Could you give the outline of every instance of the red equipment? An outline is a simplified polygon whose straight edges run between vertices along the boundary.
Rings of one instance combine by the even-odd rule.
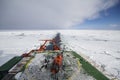
[[[63,58],[62,54],[57,55],[54,59],[53,62],[51,69],[52,74],[57,74],[55,73],[59,72],[60,67],[62,66],[62,62]]]
[[[31,55],[30,54],[35,51],[38,51],[36,50],[31,50],[30,52],[22,54],[22,57],[31,57]]]
[[[43,45],[41,45],[39,49],[38,50],[38,51],[42,51],[46,50],[46,46],[45,46],[47,42],[52,42],[53,44],[53,50],[60,50],[60,49],[56,44],[54,39],[52,40],[39,40],[41,41],[45,41]]]
[[[28,53],[24,53],[23,55],[22,53],[22,57],[30,57]]]

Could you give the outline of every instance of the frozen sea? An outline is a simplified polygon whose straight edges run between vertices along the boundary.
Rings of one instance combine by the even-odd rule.
[[[51,39],[57,34],[55,33],[59,32],[61,33],[61,37],[62,43],[68,50],[73,50],[77,52],[79,54],[83,56],[90,62],[95,66],[102,72],[112,79],[113,78],[119,79],[120,80],[120,31],[110,30],[43,30],[39,31],[35,30],[37,31],[0,31],[0,66],[2,65],[10,59],[15,56],[20,55],[26,52],[28,52],[32,49],[37,49],[43,42],[39,40],[50,39]]]

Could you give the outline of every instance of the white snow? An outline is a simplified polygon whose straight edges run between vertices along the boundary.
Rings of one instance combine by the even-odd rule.
[[[120,31],[111,31],[107,30],[109,31],[101,30],[69,30],[65,31],[60,31],[62,35],[62,39],[60,39],[64,42],[62,43],[65,44],[67,48],[75,51],[79,54],[85,56],[87,59],[89,61],[100,70],[104,73],[111,78],[115,78],[120,79]]]
[[[13,57],[17,55],[21,55],[26,52],[28,52],[32,49],[40,48],[39,47],[42,43],[43,45],[43,41],[39,41],[42,40],[47,39],[51,39],[56,35],[56,31],[48,31],[50,30],[46,31],[43,30],[39,31],[0,31],[0,66],[6,62]]]
[[[61,34],[62,42],[64,46],[65,44],[67,49],[68,47],[68,50],[73,50],[77,52],[79,54],[86,57],[94,65],[98,67],[98,69],[112,78],[115,78],[120,79],[120,31],[100,30],[52,30],[41,31],[43,30],[39,31],[0,31],[0,66],[14,56],[19,55],[20,55],[31,50],[31,49],[35,49],[39,47],[39,45],[44,43],[38,40],[51,39],[55,36],[55,34],[58,32],[62,33]]]

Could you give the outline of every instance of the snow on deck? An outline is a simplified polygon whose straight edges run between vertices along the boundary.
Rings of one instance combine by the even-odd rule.
[[[19,76],[15,78],[18,80],[96,80],[93,77],[88,75],[81,66],[80,63],[78,66],[78,61],[79,61],[78,59],[72,56],[72,54],[65,52],[64,51],[63,58],[63,65],[65,65],[64,69],[64,71],[61,67],[60,70],[57,74],[53,75],[52,75],[50,71],[51,67],[51,66],[53,59],[51,59],[52,57],[57,55],[57,53],[52,53],[48,54],[44,53],[36,54],[35,58],[29,63],[28,68],[24,69],[26,70]],[[40,71],[41,66],[44,64],[44,59],[47,57],[49,57],[50,62],[48,64],[46,69],[44,68],[43,67]],[[57,77],[58,79],[55,78]]]

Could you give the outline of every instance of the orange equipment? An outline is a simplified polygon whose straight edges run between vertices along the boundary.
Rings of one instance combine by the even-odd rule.
[[[52,40],[42,40],[40,41],[45,41],[43,45],[41,45],[39,49],[38,50],[38,51],[42,51],[46,50],[46,48],[45,44],[48,42],[52,42],[53,44],[53,50],[60,50],[60,49],[56,44],[54,39]]]
[[[23,55],[22,53],[22,57],[30,57],[28,53],[24,53]]]
[[[22,54],[22,57],[31,57],[31,55],[29,55],[35,51],[38,51],[36,50],[31,50],[30,52]]]
[[[62,54],[57,55],[54,59],[53,62],[51,69],[52,74],[57,74],[55,73],[59,72],[59,70],[62,65],[62,61],[63,59]]]

